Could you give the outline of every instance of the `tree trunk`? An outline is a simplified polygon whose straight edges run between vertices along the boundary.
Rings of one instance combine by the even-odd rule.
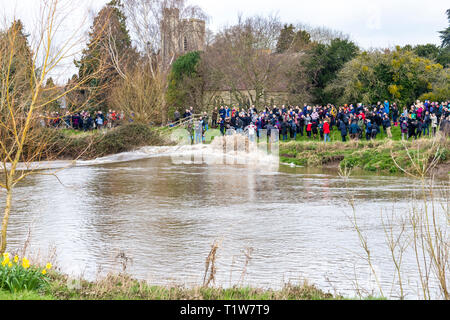
[[[3,255],[4,252],[5,254],[7,242],[7,231],[8,225],[11,209],[12,201],[12,197],[13,193],[11,188],[10,187],[7,191],[6,203],[4,211],[4,215],[2,225],[1,235],[0,244],[0,255]]]

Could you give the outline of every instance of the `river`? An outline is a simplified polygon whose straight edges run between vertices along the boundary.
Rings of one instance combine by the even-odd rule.
[[[119,271],[123,268],[118,254],[123,253],[129,258],[126,271],[134,277],[158,285],[180,285],[193,286],[202,284],[205,268],[205,260],[215,239],[221,242],[217,257],[216,286],[246,285],[254,287],[278,289],[287,283],[297,284],[305,280],[325,290],[351,297],[357,297],[357,286],[379,294],[366,264],[358,255],[364,253],[359,244],[359,238],[351,223],[352,211],[348,198],[355,198],[357,216],[366,235],[374,260],[374,264],[385,294],[393,298],[399,297],[398,287],[392,286],[394,270],[381,221],[381,214],[390,214],[394,208],[396,212],[406,214],[411,208],[411,193],[419,187],[418,181],[402,176],[383,176],[364,173],[353,174],[346,182],[335,170],[317,170],[281,165],[249,164],[211,164],[173,161],[174,148],[149,148],[139,151],[77,164],[58,173],[58,178],[46,175],[33,175],[17,187],[9,230],[9,251],[20,250],[30,233],[28,251],[44,256],[56,249],[56,264],[63,273],[92,280],[111,271]],[[407,298],[416,299],[419,286],[415,256],[410,251],[403,259],[402,272],[408,282]],[[252,247],[251,258],[244,274],[245,251]],[[441,189],[449,191],[448,180],[443,180]],[[63,167],[68,163],[60,162],[53,165]]]

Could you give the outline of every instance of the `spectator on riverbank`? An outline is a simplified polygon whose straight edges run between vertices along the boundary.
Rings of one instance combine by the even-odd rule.
[[[177,109],[174,113],[174,123],[176,124],[180,121],[181,115],[179,111]]]
[[[348,131],[346,123],[342,120],[340,120],[339,125],[339,130],[341,134],[342,140],[344,142],[346,142],[346,138],[348,133]]]
[[[330,125],[328,121],[328,119],[325,119],[323,126],[324,136],[324,143],[331,142],[330,133],[331,135]]]
[[[391,121],[388,114],[385,114],[384,116],[383,123],[382,121],[384,131],[390,140],[391,138],[392,140],[391,125]]]
[[[349,131],[350,135],[350,139],[353,140],[358,140],[359,138],[361,129],[359,125],[358,126],[358,122],[355,118],[351,123]]]
[[[392,127],[400,125],[403,139],[418,138],[429,135],[431,130],[434,136],[442,122],[450,116],[448,102],[416,102],[407,108],[385,100],[384,104],[380,101],[375,105],[354,104],[336,105],[331,104],[323,105],[311,105],[305,104],[301,107],[297,105],[268,106],[257,109],[253,106],[246,108],[235,106],[226,106],[214,107],[211,113],[202,112],[202,130],[203,134],[211,128],[219,128],[221,133],[225,135],[227,130],[232,129],[239,133],[247,132],[250,126],[256,127],[256,134],[259,138],[259,130],[267,130],[269,134],[274,128],[279,130],[280,140],[286,141],[295,140],[306,133],[308,140],[331,142],[332,133],[337,131],[341,135],[342,141],[346,141],[349,134],[351,140],[363,139],[365,134],[367,140],[375,139],[380,135],[392,139]],[[54,112],[44,116],[44,121],[40,121],[41,125],[56,128],[69,128],[86,131],[105,128],[113,128],[121,123],[123,119],[123,114],[110,109],[105,118],[101,112],[90,114],[84,111],[63,116]],[[194,114],[194,107],[188,107],[182,116],[177,110],[174,115],[174,119],[193,120],[199,119]],[[404,125],[406,120],[406,133]],[[400,110],[405,110],[401,115]],[[131,122],[133,117],[129,117]]]
[[[96,124],[96,128],[99,130],[101,130],[103,127],[104,126],[105,118],[101,111],[100,110],[97,114],[95,122]]]
[[[430,116],[431,125],[432,131],[433,136],[435,136],[437,131],[438,122],[438,118],[436,114],[434,113],[433,112]]]

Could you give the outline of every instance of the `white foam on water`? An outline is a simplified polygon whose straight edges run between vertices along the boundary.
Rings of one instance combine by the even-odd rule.
[[[29,164],[20,163],[17,170],[54,170],[74,167],[93,166],[111,164],[123,163],[160,157],[171,157],[175,160],[184,159],[183,164],[215,164],[246,165],[257,166],[262,165],[275,167],[279,165],[279,159],[278,155],[272,155],[262,150],[257,148],[256,143],[246,146],[246,137],[241,135],[218,137],[210,144],[183,145],[173,146],[153,147],[155,146],[144,147],[134,151],[122,153],[85,161],[80,160],[76,161],[51,161],[28,163]],[[238,144],[236,148],[227,149],[223,147],[233,142]]]

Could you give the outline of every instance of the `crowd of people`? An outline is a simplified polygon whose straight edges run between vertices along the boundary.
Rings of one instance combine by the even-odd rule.
[[[84,111],[72,114],[73,113],[67,112],[64,116],[58,112],[45,113],[41,115],[41,127],[55,128],[72,129],[84,132],[106,128],[113,128],[121,124],[125,118],[124,113],[122,112],[117,112],[113,110],[109,110],[105,116],[102,111],[98,111],[92,114],[90,112]]]
[[[194,108],[186,109],[184,113],[175,112],[173,124],[184,122],[192,137],[197,142],[202,141],[206,132],[211,128],[218,128],[223,136],[230,128],[239,133],[247,131],[258,136],[261,129],[266,129],[269,136],[274,129],[278,130],[282,141],[296,140],[298,136],[305,136],[309,139],[330,142],[332,130],[338,130],[343,141],[364,139],[368,140],[375,139],[382,133],[388,138],[392,138],[392,127],[399,127],[403,140],[415,139],[425,136],[436,135],[438,128],[445,128],[447,123],[450,127],[450,101],[440,103],[427,101],[423,102],[418,101],[408,108],[404,107],[400,110],[396,103],[386,101],[369,106],[361,104],[353,105],[335,106],[331,104],[324,106],[311,106],[306,104],[302,107],[297,106],[265,107],[260,110],[253,106],[247,109],[225,106],[215,107],[211,114],[205,112],[200,115],[194,114]],[[110,110],[105,115],[101,110],[92,114],[86,111],[73,114],[68,112],[64,115],[57,112],[41,114],[41,126],[46,127],[72,129],[86,132],[106,128],[113,128],[124,122],[125,118],[124,113]],[[194,118],[198,121],[186,121]]]
[[[296,140],[298,135],[305,136],[309,139],[331,142],[331,133],[336,127],[343,141],[364,139],[368,140],[375,139],[383,132],[386,137],[392,138],[392,127],[399,127],[401,131],[403,140],[415,139],[425,136],[436,135],[438,128],[450,122],[450,106],[449,101],[440,103],[427,101],[423,102],[418,101],[409,107],[400,109],[397,104],[386,101],[369,106],[361,104],[353,105],[335,106],[330,104],[325,106],[310,106],[306,104],[302,107],[296,106],[266,107],[262,110],[258,110],[254,106],[246,110],[239,108],[225,106],[217,107],[213,110],[211,120],[206,112],[194,123],[187,122],[195,141],[199,141],[198,132],[204,133],[208,130],[210,122],[212,128],[219,128],[223,136],[231,128],[238,133],[246,131],[254,132],[258,135],[260,129],[266,129],[269,136],[272,129],[278,129],[280,136],[280,140],[286,141],[291,140]],[[194,109],[190,108],[181,116],[179,112],[175,112],[175,121],[180,121],[192,118],[194,114]]]

